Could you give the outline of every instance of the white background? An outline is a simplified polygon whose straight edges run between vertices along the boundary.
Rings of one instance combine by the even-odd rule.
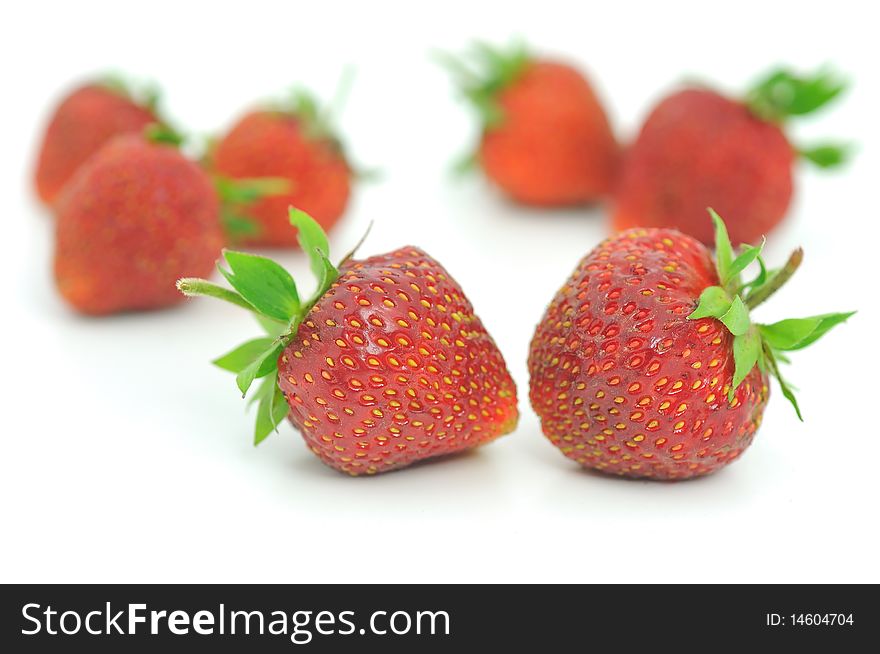
[[[880,582],[878,535],[877,254],[878,116],[876,17],[867,2],[569,3],[260,2],[235,3],[26,2],[6,7],[0,51],[4,79],[0,176],[4,181],[3,373],[0,377],[0,581],[222,581],[291,582],[368,581],[760,581]],[[423,246],[454,274],[498,342],[520,387],[521,424],[514,434],[471,454],[373,478],[350,479],[320,464],[289,425],[258,448],[251,446],[251,424],[229,375],[209,365],[209,359],[257,332],[250,318],[230,306],[200,300],[170,311],[97,320],[77,317],[57,299],[51,281],[52,220],[34,200],[30,180],[37,139],[54,102],[80,76],[112,68],[159,80],[173,118],[199,134],[220,130],[253,101],[279,94],[297,81],[328,97],[344,64],[356,64],[359,76],[340,124],[357,163],[382,168],[382,182],[361,186],[331,241],[341,254],[375,221],[364,255],[411,243]],[[806,70],[829,61],[853,79],[853,89],[838,106],[794,128],[796,138],[838,137],[859,143],[858,156],[845,172],[821,175],[803,165],[790,220],[773,234],[767,258],[778,263],[799,243],[808,251],[801,273],[759,316],[768,319],[856,308],[861,313],[812,349],[798,354],[790,375],[799,388],[806,421],[801,425],[776,389],[755,443],[739,462],[708,478],[677,484],[624,481],[583,472],[545,441],[527,401],[526,355],[532,329],[574,264],[606,234],[603,209],[544,212],[514,208],[477,178],[456,183],[447,172],[475,135],[473,117],[454,99],[446,75],[428,58],[432,48],[461,49],[473,36],[499,42],[519,33],[538,49],[582,64],[603,97],[619,135],[630,136],[650,106],[679,80],[700,77],[735,93],[772,65],[785,61]],[[302,278],[307,269],[299,253],[280,256]]]

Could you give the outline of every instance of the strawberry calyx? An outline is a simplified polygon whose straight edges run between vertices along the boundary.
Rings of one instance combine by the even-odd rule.
[[[249,215],[249,207],[264,198],[291,194],[295,186],[291,180],[281,177],[231,178],[214,173],[212,178],[221,206],[220,216],[223,229],[232,240],[238,240],[257,237],[262,233],[262,226]]]
[[[845,164],[850,158],[853,148],[851,144],[831,143],[823,143],[810,146],[801,146],[797,148],[797,153],[799,157],[808,161],[819,168],[826,169],[834,168]]]
[[[268,103],[265,107],[266,111],[294,119],[307,139],[327,143],[343,160],[351,175],[362,181],[368,181],[377,175],[377,171],[352,165],[347,157],[344,146],[337,133],[335,122],[342,109],[354,78],[353,68],[347,67],[342,74],[330,105],[323,106],[313,94],[301,88],[294,89],[288,97],[282,100]],[[289,195],[295,191],[296,182],[288,178],[272,176],[234,179],[214,173],[213,178],[221,203],[221,221],[226,233],[233,241],[259,237],[263,230],[263,226],[249,215],[249,207],[264,198]],[[209,170],[214,170],[213,159],[217,139],[208,139],[202,158],[203,165]]]
[[[332,99],[328,105],[322,105],[315,95],[302,88],[295,88],[287,99],[267,105],[267,109],[295,119],[301,127],[304,135],[309,139],[323,142],[329,145],[344,162],[351,175],[359,181],[374,181],[381,176],[377,169],[360,165],[352,162],[345,145],[339,134],[336,124],[349,95],[355,76],[355,69],[349,66],[344,69],[336,86]]]
[[[330,142],[333,146],[341,149],[341,143],[336,134],[331,110],[323,107],[314,94],[302,88],[296,88],[291,93],[288,98],[268,105],[267,109],[276,113],[295,118],[301,126],[304,135],[309,139]]]
[[[344,148],[336,128],[336,122],[344,107],[354,80],[354,69],[348,65],[342,72],[330,103],[324,106],[314,94],[301,87],[294,88],[288,97],[268,104],[266,108],[270,111],[295,118],[299,122],[306,137],[311,139],[330,143],[340,154],[344,154]]]
[[[150,81],[143,82],[134,80],[129,76],[116,72],[110,72],[103,75],[96,80],[95,85],[122,97],[133,103],[145,108],[158,115],[159,114],[162,95],[160,87],[154,82]]]
[[[749,312],[764,302],[790,279],[802,261],[803,251],[799,248],[793,252],[784,266],[774,270],[768,269],[761,255],[764,242],[757,246],[742,245],[737,252],[731,245],[726,227],[722,219],[713,209],[708,208],[715,227],[716,268],[720,285],[707,287],[702,291],[695,309],[686,319],[715,318],[721,322],[733,336],[734,376],[728,392],[728,400],[732,401],[735,390],[755,367],[775,377],[780,385],[783,394],[793,406],[799,419],[804,420],[791,387],[786,382],[779,369],[779,363],[788,363],[786,352],[802,349],[813,343],[835,326],[847,320],[856,312],[832,313],[794,319],[781,320],[770,324],[754,323]],[[741,275],[753,264],[758,266],[757,276],[744,283]]]
[[[301,299],[295,281],[288,271],[271,259],[248,253],[225,249],[222,254],[228,269],[218,262],[218,268],[232,288],[226,288],[204,279],[184,278],[177,281],[177,289],[186,296],[205,296],[223,300],[251,312],[263,328],[265,335],[249,340],[212,362],[219,367],[234,373],[239,390],[244,398],[256,380],[263,380],[250,401],[258,404],[254,436],[255,445],[265,439],[286,418],[289,408],[277,383],[278,359],[315,303],[323,296],[339,276],[339,268],[329,261],[329,246],[326,234],[315,220],[305,212],[291,207],[289,211],[290,222],[298,231],[298,242],[309,257],[311,269],[317,280],[316,291],[307,299]],[[353,251],[343,259],[340,265],[353,255]]]
[[[150,143],[170,146],[176,148],[180,148],[186,140],[186,136],[163,122],[164,123],[152,123],[146,126],[143,131],[143,137]]]
[[[119,73],[105,73],[94,82],[94,86],[106,90],[148,110],[155,117],[156,121],[145,128],[144,135],[149,142],[180,147],[186,140],[186,135],[172,126],[162,107],[162,95],[160,87],[153,81],[136,81],[129,77]]]
[[[495,128],[502,124],[504,119],[503,111],[498,101],[499,93],[518,80],[533,58],[523,43],[517,42],[503,49],[481,42],[475,42],[463,56],[458,57],[445,53],[438,53],[437,58],[440,64],[448,70],[463,97],[475,108],[481,120],[484,130]]]
[[[837,98],[847,87],[847,81],[833,71],[824,68],[811,75],[799,75],[783,68],[771,72],[763,78],[747,93],[745,103],[756,116],[766,121],[782,124],[793,118],[813,113],[823,108]],[[800,157],[821,168],[831,168],[844,164],[848,158],[851,150],[850,145],[838,143],[824,143],[805,147],[797,147],[796,151]]]
[[[234,178],[223,176],[215,172],[209,172],[211,179],[220,202],[220,221],[225,234],[233,241],[257,237],[262,233],[262,226],[249,215],[249,208],[255,203],[267,197],[286,195],[292,192],[294,185],[289,179],[278,177]],[[191,135],[185,135],[174,129],[166,123],[153,123],[145,127],[143,134],[148,142],[180,148],[187,142],[192,143]],[[203,150],[200,160],[203,168],[209,171],[213,169],[212,158],[213,143],[209,141],[199,148]]]

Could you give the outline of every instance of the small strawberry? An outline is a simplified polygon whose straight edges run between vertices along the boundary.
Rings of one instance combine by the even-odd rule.
[[[111,139],[121,134],[141,133],[148,124],[161,122],[157,115],[156,106],[157,96],[154,90],[139,95],[119,80],[109,78],[102,81],[91,83],[76,89],[65,98],[54,112],[42,140],[35,175],[36,190],[42,202],[52,204],[63,187],[81,165]]]
[[[792,168],[796,157],[802,157],[825,169],[843,163],[846,150],[833,144],[798,150],[792,146],[784,131],[788,119],[816,111],[838,96],[844,88],[844,83],[830,73],[822,72],[811,78],[798,77],[784,70],[769,75],[749,93],[745,101],[729,99],[711,90],[696,88],[683,90],[666,98],[651,112],[624,160],[614,198],[613,226],[617,231],[637,226],[677,228],[710,245],[712,241],[712,230],[701,210],[710,203],[723,214],[736,217],[728,226],[734,243],[756,242],[784,218],[792,197]]]
[[[564,206],[591,202],[601,198],[610,190],[618,157],[618,147],[603,109],[589,83],[581,73],[569,65],[532,57],[521,45],[504,52],[479,43],[475,50],[475,64],[470,67],[452,58],[446,59],[464,95],[478,109],[482,122],[481,136],[475,159],[489,179],[511,198],[521,203],[540,206]]]
[[[336,137],[332,124],[332,111],[322,109],[310,95],[298,91],[290,102],[249,112],[238,121],[227,134],[216,142],[208,160],[209,169],[220,178],[221,186],[225,178],[234,182],[253,181],[258,185],[249,184],[256,192],[249,197],[236,193],[229,195],[224,194],[224,221],[231,239],[235,242],[249,245],[290,247],[296,245],[296,231],[292,230],[286,218],[288,205],[299,206],[310,213],[325,230],[329,230],[341,217],[348,203],[353,174],[340,140]],[[266,182],[262,189],[258,186],[260,179]]]
[[[716,262],[700,241],[672,229],[634,228],[606,240],[585,257],[553,300],[534,335],[529,354],[530,400],[541,420],[543,432],[564,454],[586,467],[623,476],[680,479],[708,474],[733,461],[749,446],[759,425],[768,397],[769,375],[775,376],[800,417],[794,395],[781,376],[778,363],[787,361],[784,352],[803,349],[853,313],[827,314],[766,324],[752,324],[749,313],[788,280],[800,263],[803,251],[797,249],[783,269],[768,271],[761,258],[761,247],[745,246],[738,255],[733,251],[723,222],[711,209],[716,231]],[[754,280],[743,284],[740,274],[754,261],[761,269]]]
[[[171,144],[150,141],[139,135],[125,135],[112,140],[82,166],[66,186],[57,203],[55,275],[59,292],[76,309],[84,313],[98,315],[130,310],[155,309],[180,301],[174,282],[182,275],[204,275],[210,272],[223,244],[223,235],[219,219],[219,201],[210,179],[196,164],[188,160]],[[171,138],[167,133],[154,132],[151,137],[161,141]]]
[[[482,445],[513,430],[518,417],[515,386],[498,349],[459,286],[439,263],[418,248],[409,247],[357,261],[347,255],[337,268],[329,262],[327,237],[316,222],[302,211],[290,209],[290,222],[297,228],[300,245],[308,255],[319,284],[312,298],[301,300],[294,281],[285,269],[267,258],[228,250],[223,253],[230,270],[220,269],[234,290],[229,290],[200,279],[180,279],[177,287],[186,295],[205,295],[223,299],[253,312],[269,334],[250,341],[215,361],[218,366],[236,373],[239,390],[246,394],[256,378],[265,379],[253,397],[258,403],[254,444],[266,438],[287,417],[298,428],[310,449],[329,466],[352,475],[371,474],[403,467],[413,462]]]

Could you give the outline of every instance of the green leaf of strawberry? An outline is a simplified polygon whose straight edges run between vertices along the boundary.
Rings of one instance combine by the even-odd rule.
[[[761,338],[757,329],[750,327],[743,333],[735,336],[733,343],[733,352],[735,364],[735,369],[732,385],[729,392],[729,399],[732,400],[734,391],[742,382],[759,360],[762,350]]]
[[[261,227],[256,221],[245,215],[234,210],[229,206],[223,206],[221,210],[220,218],[224,231],[231,239],[238,240],[250,237],[255,237],[261,233]]]
[[[811,113],[825,106],[842,93],[847,86],[847,82],[837,74],[829,70],[821,70],[812,75],[798,75],[785,68],[773,72],[760,81],[748,94],[747,103],[755,113],[765,119],[780,122],[792,116],[799,116]]]
[[[851,149],[848,145],[828,143],[815,146],[798,148],[798,154],[805,159],[817,166],[824,169],[836,167],[846,163],[849,158]]]
[[[523,43],[517,42],[504,49],[498,48],[483,42],[476,42],[464,56],[458,57],[445,53],[435,53],[435,58],[450,74],[462,97],[466,99],[476,111],[484,131],[496,128],[503,124],[505,117],[499,101],[499,94],[519,79],[530,64],[532,57]],[[476,155],[470,152],[462,161],[476,161]],[[464,167],[459,163],[456,167],[460,172]]]
[[[791,118],[810,114],[824,107],[840,95],[847,87],[847,81],[835,72],[825,69],[819,71],[811,75],[798,75],[786,69],[782,69],[773,72],[765,77],[750,90],[746,97],[745,103],[757,117],[770,122],[783,123]],[[823,144],[818,146],[795,148],[800,156],[821,168],[831,168],[843,164],[847,159],[849,147],[838,144]]]
[[[802,349],[815,342],[835,326],[847,320],[856,312],[822,314],[806,318],[782,320],[771,324],[754,324],[749,312],[765,301],[790,279],[802,261],[804,251],[796,249],[783,267],[769,272],[761,256],[764,241],[758,246],[744,246],[739,255],[735,256],[723,221],[717,213],[708,209],[716,232],[716,268],[721,285],[706,287],[701,293],[696,309],[689,315],[688,319],[714,318],[720,321],[734,337],[733,342],[734,374],[728,396],[732,400],[734,392],[756,365],[763,371],[767,370],[778,380],[784,396],[793,404],[798,417],[803,419],[791,386],[779,374],[778,361],[789,362],[780,352]],[[741,275],[755,262],[760,270],[754,279],[744,284],[739,283]]]
[[[767,282],[768,278],[771,274],[776,274],[777,271],[772,271],[768,270],[760,252],[755,259],[759,266],[759,273],[754,279],[744,284],[740,290],[741,292],[749,290],[756,287],[762,286]]]
[[[337,134],[335,122],[341,112],[354,80],[354,69],[348,65],[342,72],[331,102],[327,105],[323,105],[314,94],[303,88],[295,88],[286,99],[269,104],[269,109],[294,118],[302,125],[304,134],[310,139],[325,141],[333,145],[337,150],[342,151],[343,146]]]
[[[151,110],[158,114],[162,94],[160,88],[155,82],[135,80],[124,74],[117,72],[110,72],[101,76],[97,81],[97,85]]]
[[[224,257],[230,270],[217,266],[234,290],[225,288],[206,280],[189,278],[179,279],[176,286],[185,295],[214,297],[247,309],[253,313],[267,335],[250,340],[215,360],[215,365],[236,374],[236,384],[244,397],[256,379],[266,378],[252,397],[258,404],[254,436],[256,444],[265,439],[287,415],[288,407],[277,384],[278,358],[315,302],[323,296],[339,276],[339,269],[328,260],[329,244],[325,233],[309,214],[290,207],[290,223],[297,228],[300,244],[309,257],[312,270],[318,279],[317,290],[307,302],[301,302],[295,281],[288,271],[270,259],[247,253],[225,250]]]
[[[708,210],[715,227],[716,267],[721,284],[723,286],[727,285],[731,277],[732,265],[734,258],[734,252],[728,234],[726,226],[720,216],[711,207]]]
[[[293,191],[294,185],[289,179],[278,177],[267,177],[234,179],[213,174],[214,185],[221,202],[221,221],[227,235],[234,241],[245,240],[259,236],[262,232],[261,224],[249,215],[249,207],[264,198],[288,195]]]
[[[761,333],[766,343],[775,350],[798,350],[808,346],[820,338],[833,327],[845,321],[856,312],[847,312],[845,313],[834,313],[798,319],[786,319],[772,324],[760,326]]]
[[[701,318],[709,317],[720,318],[727,313],[731,305],[731,300],[726,290],[720,286],[711,286],[703,290],[699,299],[697,308],[688,316],[688,319],[695,320]]]
[[[265,315],[278,320],[290,320],[299,312],[300,302],[296,285],[290,274],[276,262],[261,256],[224,249],[224,256],[230,268],[230,272],[221,267],[220,271],[229,282],[248,302]]]
[[[254,398],[258,403],[254,434],[254,444],[257,445],[270,435],[287,416],[289,409],[283,394],[277,383],[277,370],[264,379]]]
[[[276,339],[272,344],[259,353],[252,361],[237,373],[236,382],[244,398],[247,393],[254,380],[265,376],[277,369],[277,359],[283,349],[285,342]]]
[[[800,421],[804,420],[798,403],[792,389],[787,383],[780,372],[777,363],[777,358],[780,358],[770,348],[765,345],[764,350],[765,358],[769,366],[771,372],[779,384],[784,397],[791,403],[795,410],[797,416]],[[787,362],[787,359],[781,359]]]
[[[751,324],[748,310],[738,294],[732,301],[729,309],[719,319],[728,329],[733,335],[738,337],[747,333]]]
[[[275,339],[268,337],[263,337],[250,340],[224,355],[214,360],[213,363],[221,368],[234,373],[239,373],[250,365],[265,352],[275,343]]]
[[[289,219],[291,223],[298,231],[298,240],[302,249],[309,257],[312,271],[318,279],[323,278],[325,271],[325,261],[329,255],[329,243],[326,235],[318,224],[306,213],[292,207],[289,212]]]
[[[181,146],[186,139],[184,135],[166,124],[162,123],[154,123],[145,127],[144,136],[149,142],[177,147]]]
[[[293,185],[289,179],[278,177],[268,177],[233,179],[215,175],[214,183],[222,203],[227,204],[248,204],[266,197],[289,194],[293,189]]]
[[[745,269],[759,258],[765,244],[765,239],[762,238],[762,243],[758,246],[745,245],[740,255],[736,257],[731,264],[729,274],[732,279],[737,279]]]

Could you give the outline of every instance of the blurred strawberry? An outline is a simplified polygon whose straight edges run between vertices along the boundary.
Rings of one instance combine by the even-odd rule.
[[[792,168],[797,157],[802,157],[825,169],[839,164],[844,160],[844,149],[835,145],[823,145],[799,150],[791,145],[784,130],[788,120],[820,109],[839,95],[845,84],[835,76],[823,71],[813,77],[799,77],[786,70],[769,75],[749,93],[744,101],[729,99],[711,90],[699,88],[686,89],[664,99],[649,115],[637,139],[625,156],[614,198],[613,227],[618,230],[634,227],[672,227],[694,236],[706,244],[712,243],[712,230],[704,216],[705,207],[710,205],[731,218],[729,229],[733,243],[756,242],[784,218],[792,197]]]
[[[332,111],[321,108],[312,96],[304,92],[297,92],[290,102],[251,111],[242,117],[229,132],[215,143],[206,165],[217,176],[224,204],[224,221],[231,241],[247,245],[292,247],[297,245],[296,231],[291,229],[286,217],[289,205],[297,206],[310,213],[323,229],[328,230],[339,220],[347,206],[354,174],[332,125]]]
[[[156,143],[140,135],[127,135],[114,138],[83,165],[66,186],[57,203],[55,274],[58,290],[68,303],[80,312],[97,315],[132,310],[156,309],[176,303],[181,299],[175,288],[175,281],[183,275],[205,275],[210,272],[222,247],[223,237],[219,219],[219,202],[211,181],[199,166],[185,158],[174,146],[165,142],[171,138],[168,133],[156,131],[151,134]]]
[[[489,179],[511,198],[521,203],[542,206],[563,206],[592,202],[605,196],[610,190],[618,158],[618,148],[605,113],[590,84],[578,70],[566,64],[534,57],[519,45],[504,52],[483,44],[476,44],[472,64],[450,57],[444,58],[463,94],[476,108],[482,121],[480,141],[474,159]]]
[[[161,122],[157,115],[157,95],[154,89],[138,93],[129,85],[116,78],[108,78],[81,86],[65,97],[53,114],[42,140],[35,175],[35,186],[40,199],[46,204],[52,204],[63,187],[81,165],[113,137],[129,133],[141,133],[148,124]]]

